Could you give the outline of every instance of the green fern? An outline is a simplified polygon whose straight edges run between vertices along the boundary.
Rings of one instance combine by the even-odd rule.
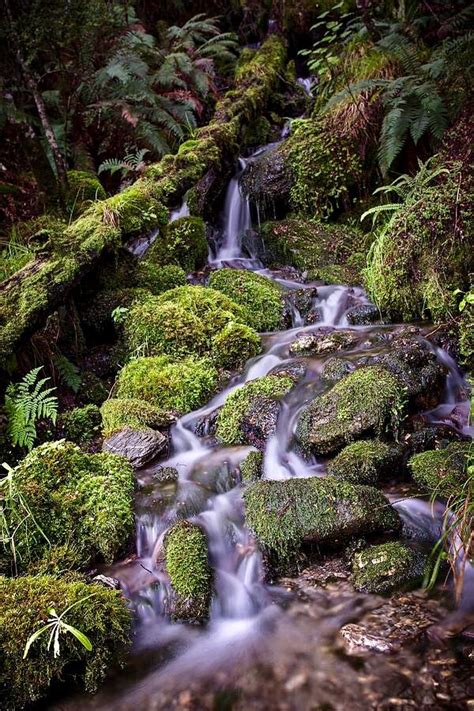
[[[36,425],[39,420],[50,419],[55,425],[58,409],[58,401],[56,396],[51,394],[57,389],[53,387],[44,387],[50,378],[38,378],[43,365],[28,372],[19,383],[8,385],[5,397],[5,408],[8,420],[8,435],[13,445],[23,447],[31,451],[37,436]]]
[[[77,393],[81,384],[81,379],[80,372],[76,365],[63,355],[61,354],[54,358],[54,363],[57,369],[63,383]]]

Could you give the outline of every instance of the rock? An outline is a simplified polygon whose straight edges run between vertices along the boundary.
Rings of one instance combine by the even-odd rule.
[[[138,430],[126,427],[108,437],[103,444],[103,450],[115,454],[121,455],[128,459],[135,469],[139,469],[157,457],[165,448],[167,444],[167,439],[163,434],[156,430],[149,428],[145,428]]]
[[[334,477],[355,483],[375,485],[381,477],[388,474],[395,475],[397,471],[397,462],[401,465],[402,455],[402,448],[395,445],[390,445],[378,440],[362,440],[348,445],[328,464],[328,473]]]
[[[218,410],[216,409],[208,415],[198,418],[194,427],[194,432],[197,436],[202,437],[214,435],[216,431],[218,412]]]
[[[452,441],[470,441],[470,437],[447,425],[438,423],[427,426],[426,422],[423,418],[421,422],[421,427],[415,425],[414,431],[405,431],[402,433],[401,440],[406,447],[409,454],[416,454],[428,450],[439,449],[443,449],[449,445]]]
[[[346,317],[349,324],[354,325],[369,325],[378,321],[380,321],[380,313],[377,307],[373,304],[361,304],[353,307],[346,312]]]
[[[115,590],[121,590],[121,584],[119,580],[115,578],[100,574],[93,577],[91,582],[99,584],[107,588]]]
[[[359,336],[356,331],[342,330],[335,330],[330,327],[323,327],[310,334],[305,333],[298,335],[289,348],[290,355],[304,356],[319,355],[324,355],[348,348],[356,344],[359,340]]]
[[[284,312],[284,324],[288,329],[295,325],[295,316],[298,315],[302,318],[304,324],[313,323],[314,313],[313,302],[317,295],[317,287],[310,287],[293,290],[290,290],[284,294],[284,301],[285,305]],[[306,320],[309,314],[311,314],[310,321]]]
[[[159,483],[166,484],[173,483],[177,482],[179,478],[179,474],[177,469],[173,467],[159,467],[153,476],[153,480]]]
[[[302,413],[297,424],[296,436],[304,448],[317,454],[329,454],[338,450],[344,445],[369,433],[378,433],[394,431],[398,429],[404,406],[404,393],[402,385],[396,377],[386,369],[379,366],[371,366],[358,369],[339,382],[328,392],[315,398]]]
[[[262,451],[265,447],[266,441],[275,433],[280,409],[279,401],[257,396],[253,400],[249,405],[243,418],[241,424],[241,431],[246,443],[256,447]]]
[[[354,586],[358,591],[374,593],[390,593],[397,590],[411,588],[422,582],[427,562],[427,555],[400,542],[391,542],[370,547],[354,556],[352,569]]]
[[[313,477],[285,480],[261,480],[248,487],[244,492],[246,523],[254,533],[260,545],[280,563],[285,563],[299,551],[305,542],[334,544],[344,542],[355,536],[399,529],[401,525],[399,516],[381,493],[372,487],[349,484],[330,477],[323,478]]]
[[[307,366],[306,362],[302,361],[296,361],[291,362],[286,362],[282,364],[277,366],[268,373],[272,375],[286,376],[292,379],[295,383],[302,379],[306,372]]]
[[[343,378],[354,370],[354,365],[349,361],[336,357],[330,357],[324,364],[321,372],[321,376],[324,380],[336,382]]]
[[[468,474],[467,465],[469,453],[472,446],[470,442],[453,442],[444,449],[426,451],[415,455],[408,461],[414,480],[424,491],[448,498],[453,495],[459,494],[464,483],[468,481]],[[465,495],[469,496],[468,490]],[[473,488],[471,483],[470,488]]]

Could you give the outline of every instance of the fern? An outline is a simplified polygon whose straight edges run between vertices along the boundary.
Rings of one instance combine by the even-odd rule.
[[[52,394],[56,388],[52,387],[45,387],[50,378],[38,378],[43,366],[30,370],[19,383],[8,385],[5,397],[5,408],[8,420],[7,433],[13,445],[23,447],[31,450],[37,437],[36,424],[39,420],[49,419],[55,424],[57,416],[58,406],[57,397]]]
[[[57,369],[61,379],[66,386],[70,388],[76,393],[78,392],[82,381],[79,370],[76,365],[63,355],[61,354],[54,358],[54,363]]]

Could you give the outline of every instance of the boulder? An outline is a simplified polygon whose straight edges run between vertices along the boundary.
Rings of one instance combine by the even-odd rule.
[[[358,591],[379,594],[390,593],[400,589],[405,590],[416,586],[422,582],[427,562],[427,555],[398,541],[372,546],[354,555],[352,567],[352,577],[354,586]]]
[[[395,445],[390,445],[378,440],[361,440],[352,443],[345,447],[328,465],[328,473],[336,478],[361,484],[376,484],[382,476],[389,474],[396,475],[398,462],[401,470],[402,448]]]
[[[139,469],[157,457],[165,448],[167,444],[167,439],[161,432],[149,428],[145,428],[137,430],[127,427],[107,437],[103,444],[103,450],[111,453],[120,455],[126,458],[132,465],[135,469]]]
[[[330,327],[323,327],[310,334],[305,333],[299,334],[295,340],[291,343],[289,349],[290,355],[297,356],[320,356],[350,348],[356,344],[359,340],[359,336],[357,332],[348,330],[336,330]]]
[[[378,321],[380,321],[380,313],[377,307],[373,304],[360,304],[353,307],[346,312],[346,317],[349,324],[354,325],[369,325]]]
[[[453,442],[443,449],[426,451],[416,454],[408,461],[414,480],[424,491],[448,498],[461,493],[463,485],[467,485],[472,491],[473,487],[472,477],[469,478],[467,466],[469,453],[473,444],[469,442]],[[469,496],[469,491],[466,491],[466,496]]]

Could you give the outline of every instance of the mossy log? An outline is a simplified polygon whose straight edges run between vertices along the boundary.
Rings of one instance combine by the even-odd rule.
[[[244,127],[260,113],[283,72],[286,53],[282,39],[272,34],[246,63],[245,72],[240,72],[233,87],[217,104],[214,116],[210,123],[196,132],[196,138],[183,144],[176,155],[165,156],[160,162],[149,167],[144,176],[124,191],[104,200],[97,201],[64,230],[63,245],[48,256],[39,256],[2,284],[0,300],[0,362],[5,362],[22,340],[43,325],[46,318],[64,299],[67,293],[95,266],[102,255],[116,249],[131,235],[162,227],[168,223],[168,207],[177,204],[189,188],[196,187],[195,201],[202,202],[214,185],[217,177],[226,169],[237,154]]]

